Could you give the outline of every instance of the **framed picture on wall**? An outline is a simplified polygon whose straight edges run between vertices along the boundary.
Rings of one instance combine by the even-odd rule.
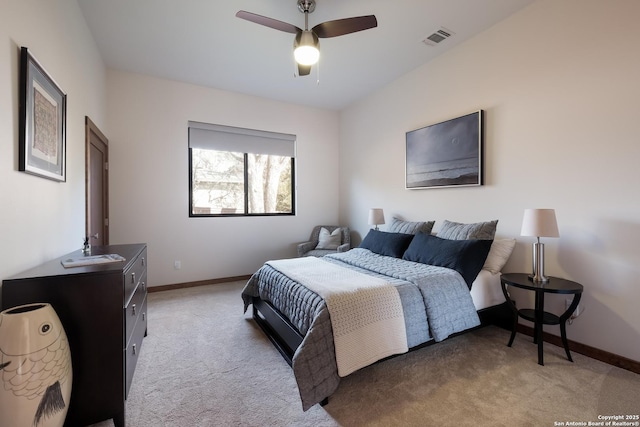
[[[477,186],[483,184],[483,109],[469,114],[414,130],[406,133],[406,189],[435,188],[461,186]]]
[[[20,125],[19,146],[19,170],[50,179],[62,182],[66,181],[66,95],[31,54],[26,47],[21,47],[20,76],[20,94],[19,121]]]

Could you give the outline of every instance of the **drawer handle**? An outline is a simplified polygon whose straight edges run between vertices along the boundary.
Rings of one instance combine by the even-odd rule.
[[[142,315],[142,320],[143,322],[146,321],[146,312],[143,312]]]
[[[141,265],[144,266],[145,266],[145,259],[143,256],[141,260]]]
[[[132,316],[135,316],[136,314],[136,304],[133,304],[132,307]]]
[[[142,282],[142,290],[145,291],[146,291],[146,283],[144,282]]]
[[[132,354],[135,355],[136,355],[136,344],[134,343],[132,347]]]
[[[135,283],[135,272],[131,273],[131,282],[132,284]]]

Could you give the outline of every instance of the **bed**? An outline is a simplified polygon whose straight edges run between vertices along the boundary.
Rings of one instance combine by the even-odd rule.
[[[508,258],[515,242],[511,239],[494,240],[496,221],[489,223],[461,224],[446,221],[438,237],[431,234],[432,223],[403,223],[401,228],[390,226],[391,232],[371,230],[357,249],[320,258],[303,258],[267,261],[250,279],[242,291],[245,310],[252,304],[254,319],[293,368],[304,411],[318,403],[324,404],[339,385],[340,378],[379,360],[437,342],[487,323],[502,322],[510,327],[511,311],[506,307],[500,284],[500,270]],[[407,224],[416,225],[407,230]]]

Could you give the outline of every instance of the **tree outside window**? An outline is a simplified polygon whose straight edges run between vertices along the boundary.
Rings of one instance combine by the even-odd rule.
[[[242,153],[192,148],[191,153],[191,216],[232,215],[289,215],[294,214],[293,166],[295,160],[290,157],[265,154]]]
[[[295,215],[295,135],[197,122],[189,121],[189,216],[248,216]]]

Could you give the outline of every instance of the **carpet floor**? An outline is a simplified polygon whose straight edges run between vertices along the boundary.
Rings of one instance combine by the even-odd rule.
[[[584,425],[601,421],[604,416],[632,416],[640,413],[640,376],[573,352],[574,363],[568,362],[562,348],[546,343],[544,348],[545,366],[537,365],[537,348],[527,336],[518,334],[512,348],[506,347],[510,332],[494,327],[485,327],[364,368],[343,379],[338,390],[324,407],[317,405],[306,412],[302,411],[297,388],[291,369],[247,313],[243,315],[240,292],[245,282],[232,283],[150,293],[148,305],[148,336],[144,341],[127,403],[127,427],[269,426],[536,426]],[[97,427],[112,427],[113,421],[109,420],[93,425]],[[636,418],[629,425],[639,425]]]

